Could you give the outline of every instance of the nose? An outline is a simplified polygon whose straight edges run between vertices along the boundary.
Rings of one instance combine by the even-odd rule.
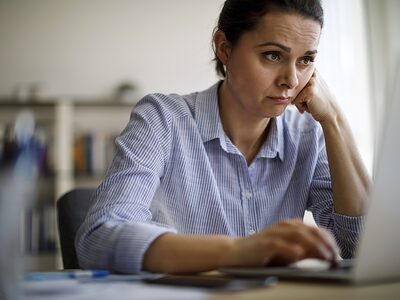
[[[287,64],[287,65],[283,67],[280,74],[279,81],[278,83],[280,87],[284,87],[290,89],[294,89],[298,84],[299,83],[297,75],[297,71],[296,66],[291,64]]]

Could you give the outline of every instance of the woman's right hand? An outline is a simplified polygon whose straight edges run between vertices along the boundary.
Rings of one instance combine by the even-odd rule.
[[[253,235],[236,239],[234,243],[232,262],[235,266],[247,266],[286,265],[307,258],[314,258],[329,261],[332,265],[336,265],[339,257],[340,251],[332,234],[327,230],[307,225],[300,220],[292,220],[282,221],[264,230]]]
[[[326,230],[306,225],[300,220],[289,220],[280,222],[260,232],[250,236],[238,238],[234,238],[224,235],[187,235],[171,233],[163,234],[153,241],[145,253],[143,261],[143,270],[152,272],[178,274],[203,272],[225,267],[240,266],[244,267],[274,265],[286,265],[305,258],[316,258],[328,261],[335,265],[339,256],[339,250],[332,235]]]

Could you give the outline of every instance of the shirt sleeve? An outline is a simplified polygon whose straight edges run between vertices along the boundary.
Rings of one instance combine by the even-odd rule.
[[[312,213],[317,224],[330,230],[333,234],[341,250],[341,256],[344,258],[350,258],[354,256],[354,253],[358,244],[359,235],[363,228],[364,220],[364,216],[352,217],[339,214],[334,211],[332,187],[328,161],[322,129],[318,126],[318,155],[310,188],[308,203],[308,208]]]
[[[82,268],[99,269],[105,269],[121,273],[137,273],[141,271],[144,254],[153,241],[162,234],[169,232],[176,232],[175,228],[169,228],[159,224],[152,223],[152,215],[149,207],[160,182],[169,155],[170,143],[170,122],[168,115],[154,95],[150,95],[141,100],[132,113],[130,120],[127,126],[116,140],[116,153],[105,180],[94,193],[92,205],[84,222],[78,231],[75,241],[75,245],[79,262]]]

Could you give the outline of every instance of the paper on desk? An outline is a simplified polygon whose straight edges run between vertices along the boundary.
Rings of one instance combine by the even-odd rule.
[[[150,300],[168,299],[175,300],[188,300],[186,299],[201,300],[207,298],[207,294],[199,290],[189,288],[156,286],[138,282],[113,282],[105,283],[97,282],[83,283],[76,280],[60,280],[56,281],[43,281],[24,283],[22,285],[25,300],[90,300],[94,299],[99,300],[107,300],[111,299],[116,300],[129,300],[133,299]]]

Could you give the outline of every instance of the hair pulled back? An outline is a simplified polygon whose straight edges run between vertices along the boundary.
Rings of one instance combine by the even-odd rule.
[[[276,11],[280,12],[297,13],[305,17],[308,17],[313,19],[323,26],[323,11],[320,0],[226,0],[220,13],[217,26],[214,30],[214,33],[219,30],[223,32],[230,43],[233,47],[238,41],[243,33],[250,31],[256,28],[261,18],[267,13]],[[215,66],[217,74],[223,77],[226,75],[223,63],[218,58],[213,44],[215,57],[214,60],[216,64]]]

